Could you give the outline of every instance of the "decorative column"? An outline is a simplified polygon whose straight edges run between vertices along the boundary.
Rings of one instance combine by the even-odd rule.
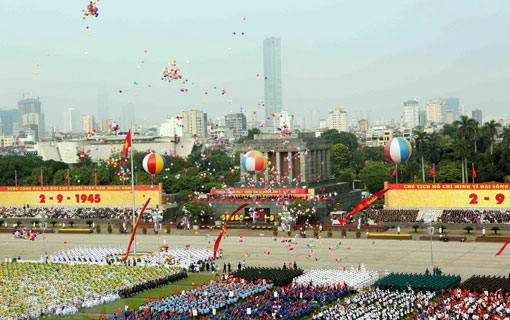
[[[278,150],[276,153],[276,168],[277,172],[276,179],[278,183],[281,181],[281,154]]]

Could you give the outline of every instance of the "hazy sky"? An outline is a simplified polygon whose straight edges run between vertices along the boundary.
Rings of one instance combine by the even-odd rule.
[[[257,101],[264,98],[262,40],[269,36],[281,37],[282,47],[283,107],[298,115],[310,109],[319,109],[323,115],[335,107],[342,107],[352,114],[357,111],[372,111],[373,116],[400,118],[402,101],[417,97],[423,108],[429,98],[457,96],[467,109],[482,108],[485,114],[509,113],[510,52],[510,4],[508,0],[476,1],[467,0],[321,1],[276,0],[238,1],[101,0],[98,4],[100,16],[82,19],[82,11],[89,1],[67,0],[18,0],[0,2],[0,59],[0,107],[16,107],[22,90],[42,98],[48,126],[62,124],[65,107],[74,107],[85,113],[97,113],[97,94],[100,89],[108,91],[110,111],[115,120],[119,118],[121,106],[134,102],[137,118],[148,123],[161,122],[168,114],[190,108],[202,109],[212,117],[231,111],[255,109],[263,116],[263,107],[257,107]],[[161,70],[172,60],[176,60],[184,77],[195,84],[187,86],[188,92],[180,93],[181,84],[160,81]],[[228,90],[221,96],[221,88]]]

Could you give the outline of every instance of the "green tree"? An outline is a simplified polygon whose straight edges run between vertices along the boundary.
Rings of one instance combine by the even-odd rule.
[[[352,159],[352,155],[348,147],[342,144],[336,144],[332,146],[330,153],[331,169],[334,176],[337,178],[342,170],[349,167],[351,163]]]
[[[507,149],[510,148],[510,127],[507,127],[503,129],[503,132],[501,136],[502,140],[502,146]]]
[[[352,151],[358,149],[359,145],[357,138],[353,133],[347,132],[339,132],[335,129],[329,129],[321,134],[321,137],[329,141],[333,144],[342,144],[346,146]]]
[[[490,140],[490,150],[491,156],[493,153],[494,142],[496,138],[497,140],[498,134],[498,128],[502,125],[494,120],[489,121],[491,122],[486,122],[484,126],[485,130],[484,130],[486,135],[487,135]]]
[[[455,153],[460,159],[461,157],[462,165],[462,183],[466,183],[468,179],[467,176],[467,158],[470,153],[470,145],[468,141],[464,138],[459,139],[454,146]]]
[[[415,132],[415,136],[414,140],[415,144],[415,149],[417,153],[417,154],[421,161],[422,181],[423,182],[425,182],[425,169],[424,158],[427,147],[428,140],[428,136],[426,132],[422,129],[419,131]]]
[[[375,193],[383,189],[385,180],[386,182],[390,176],[391,172],[391,168],[384,164],[379,162],[368,162],[365,166],[360,172],[359,176],[363,184],[366,185],[368,192]]]

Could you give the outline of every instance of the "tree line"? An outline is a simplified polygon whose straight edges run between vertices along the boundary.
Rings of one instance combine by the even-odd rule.
[[[413,150],[411,158],[404,164],[398,166],[398,183],[409,183],[434,182],[431,169],[435,165],[435,183],[467,183],[472,182],[473,175],[472,166],[476,172],[475,182],[510,182],[510,128],[502,128],[501,124],[494,121],[487,122],[481,126],[477,121],[466,116],[463,116],[452,124],[447,124],[440,130],[429,134],[423,130],[417,130],[414,134],[412,141]],[[395,182],[395,178],[391,176],[395,166],[387,160],[384,154],[384,147],[365,147],[359,150],[356,136],[351,133],[329,130],[321,134],[323,138],[330,140],[333,144],[331,151],[331,163],[332,173],[337,180],[350,182],[357,179],[373,193],[383,189],[384,181]]]
[[[131,184],[131,176],[128,171],[124,176],[125,182],[122,178],[120,165],[116,167],[104,161],[98,164],[92,163],[88,157],[82,158],[79,163],[70,167],[65,163],[52,160],[44,161],[38,156],[29,155],[25,156],[0,156],[0,185],[5,186],[15,186],[17,174],[17,186],[40,186],[39,179],[42,172],[44,185],[67,185],[65,179],[69,172],[69,185],[95,185],[97,173],[97,185],[114,185]],[[154,184],[162,183],[164,190],[168,193],[175,193],[189,195],[195,192],[208,192],[213,188],[221,188],[232,185],[240,180],[238,167],[240,162],[238,156],[232,156],[222,151],[214,150],[203,153],[195,152],[185,158],[165,155],[166,169],[159,174],[154,176]],[[134,152],[133,161],[135,184],[146,185],[151,183],[151,176],[142,169],[142,162],[147,153],[143,152]],[[125,164],[121,165],[124,170],[131,169],[130,159]]]

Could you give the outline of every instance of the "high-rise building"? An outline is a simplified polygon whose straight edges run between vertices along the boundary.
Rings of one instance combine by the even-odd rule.
[[[319,129],[323,129],[327,128],[327,119],[320,119],[319,121],[319,125],[318,127]]]
[[[101,132],[107,132],[111,130],[111,125],[113,124],[113,120],[111,119],[100,119],[98,122],[98,130]]]
[[[437,98],[435,99],[431,99],[427,105],[427,121],[430,123],[444,123],[446,119],[446,103],[444,99]]]
[[[79,110],[73,108],[69,108],[65,110],[64,119],[64,132],[69,133],[77,133],[81,132],[81,114]]]
[[[345,132],[349,131],[348,130],[348,121],[347,112],[345,111],[341,108],[335,108],[334,110],[328,113],[328,129],[335,129],[340,132],[344,131]]]
[[[472,111],[472,118],[477,121],[479,125],[482,125],[482,110],[478,109],[476,109]]]
[[[128,104],[121,107],[121,119],[120,124],[119,124],[122,129],[126,131],[133,126],[136,126],[135,117],[135,108],[133,104]]]
[[[232,130],[239,131],[243,131],[247,129],[247,125],[246,116],[242,113],[230,113],[232,114],[227,114],[225,117],[225,127]]]
[[[419,124],[420,128],[424,128],[427,122],[427,114],[426,110],[420,110],[419,113]]]
[[[202,138],[207,137],[207,114],[202,111],[194,110],[190,110],[188,111],[184,111],[181,113],[182,117],[183,128],[183,132],[188,134]]]
[[[39,98],[36,99],[26,98],[23,97],[18,103],[19,128],[22,130],[36,130],[36,140],[43,138],[45,134],[45,127],[44,114],[42,111],[42,104]]]
[[[0,110],[0,133],[3,135],[17,135],[17,131],[16,133],[15,130],[18,126],[19,121],[18,110],[16,109],[2,109],[4,110]]]
[[[310,131],[314,131],[315,130],[319,127],[319,123],[321,116],[319,111],[313,109],[306,112],[305,123],[305,128]]]
[[[246,117],[247,129],[257,128],[258,126],[257,115],[256,110],[246,110],[246,114],[245,115]]]
[[[183,118],[182,114],[174,114],[167,118],[166,122],[162,123],[160,127],[160,135],[164,137],[179,137],[179,138],[183,137],[184,130],[183,126]]]
[[[97,97],[97,110],[98,120],[107,119],[111,118],[110,117],[109,109],[108,92],[105,88],[102,88],[98,90]]]
[[[414,129],[414,128],[419,126],[420,124],[419,118],[420,110],[419,104],[417,100],[408,100],[403,103],[403,107],[402,126],[403,128],[407,128]]]
[[[454,118],[454,111],[452,110],[446,110],[446,114],[445,123],[447,124],[451,124],[455,121]]]
[[[271,113],[275,114],[282,112],[282,89],[281,66],[281,52],[280,39],[275,37],[265,38],[263,42],[264,64],[265,104],[265,108],[266,118],[271,117]]]
[[[368,120],[364,119],[362,119],[358,121],[357,126],[357,131],[360,132],[367,132],[369,127]]]
[[[81,117],[81,126],[82,132],[90,132],[96,129],[95,118],[95,116],[90,114],[82,114]]]
[[[455,121],[459,119],[460,115],[460,99],[455,97],[451,97],[453,98],[446,98],[444,99],[446,103],[446,109],[452,111],[453,121]]]

